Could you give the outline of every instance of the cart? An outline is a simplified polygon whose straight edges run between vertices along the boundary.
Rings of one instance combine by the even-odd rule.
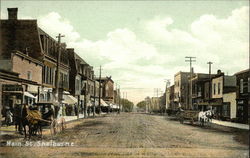
[[[195,121],[199,121],[198,120],[199,111],[189,110],[183,110],[185,111],[180,111],[178,115],[180,123],[181,123],[183,124],[185,120],[189,120],[192,125]]]

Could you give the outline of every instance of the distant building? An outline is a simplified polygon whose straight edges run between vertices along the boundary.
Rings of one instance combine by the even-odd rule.
[[[250,109],[250,69],[248,69],[238,72],[235,74],[236,78],[237,89],[236,94],[237,94],[236,99],[237,109],[237,118],[239,118],[239,121],[243,123],[249,123]]]
[[[160,105],[160,97],[152,97],[150,98],[149,111],[152,112],[159,112],[161,108]]]
[[[210,107],[209,103],[210,99],[212,96],[210,83],[210,77],[212,77],[211,78],[215,76],[214,74],[211,74],[211,76],[208,74],[198,73],[194,73],[192,79],[192,100],[194,108],[194,109],[202,111],[203,110],[208,110]],[[209,92],[210,90],[210,94],[209,96]]]
[[[110,103],[114,103],[114,82],[111,78],[111,76],[109,77],[102,77],[101,79],[97,78],[95,79],[100,82],[102,86],[102,99],[107,102]]]
[[[174,91],[174,85],[173,85],[169,87],[168,86],[166,93],[166,109],[173,110],[177,110],[178,108],[178,104],[175,104],[174,99],[175,99],[174,96],[175,98]]]
[[[230,115],[233,116],[235,115],[236,111],[235,112],[236,105],[234,100],[236,99],[236,95],[234,94],[236,91],[236,77],[234,76],[228,76],[223,74],[219,69],[217,73],[213,78],[212,76],[212,94],[210,106],[211,105],[215,111],[215,117],[217,117],[219,119],[230,119]]]
[[[181,72],[181,71],[176,74],[175,73],[174,80],[174,93],[175,97],[174,100],[175,104],[178,104],[178,106],[183,108],[184,109],[189,109],[192,107],[189,107],[189,89],[188,78],[190,73],[188,72]]]

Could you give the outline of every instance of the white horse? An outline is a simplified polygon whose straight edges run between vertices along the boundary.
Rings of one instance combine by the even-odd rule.
[[[65,128],[66,130],[66,122],[64,118],[62,117],[52,120],[50,127],[51,135],[55,135],[55,134],[60,132],[64,130]]]
[[[201,111],[199,112],[198,117],[198,121],[199,121],[201,126],[204,126],[204,124],[211,121],[212,120],[213,112],[212,110],[207,110],[209,111],[203,111],[205,112]]]

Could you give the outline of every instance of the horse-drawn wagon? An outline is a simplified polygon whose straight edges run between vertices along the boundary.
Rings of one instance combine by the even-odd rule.
[[[56,117],[59,110],[59,106],[57,104],[46,102],[42,103],[37,103],[29,107],[27,106],[29,105],[16,105],[16,107],[19,112],[15,113],[14,117],[15,117],[16,122],[15,120],[16,129],[17,129],[17,125],[20,133],[22,133],[23,130],[26,138],[26,126],[30,127],[29,128],[29,137],[34,134],[38,132],[42,135],[42,127],[46,127],[45,126],[49,127],[52,135],[57,133],[57,132],[62,130],[66,128],[66,125],[65,120],[63,117],[59,118]]]
[[[60,131],[64,130],[66,127],[66,122],[64,118],[62,117],[57,117],[59,112],[59,104],[54,102],[40,102],[35,104],[37,106],[38,106],[39,111],[41,111],[42,115],[42,119],[40,120],[48,120],[49,122],[44,121],[40,121],[42,122],[44,126],[50,126],[50,130],[52,135],[55,134]]]
[[[184,123],[185,120],[189,120],[192,125],[195,121],[199,121],[198,120],[199,111],[189,110],[182,110],[184,111],[180,111],[178,115],[180,123]]]
[[[204,111],[188,110],[180,110],[177,115],[178,115],[179,121],[183,124],[185,120],[189,120],[191,124],[194,124],[195,121],[199,122],[201,126],[204,126],[205,123],[211,121],[211,120],[213,116],[213,111],[211,110]]]

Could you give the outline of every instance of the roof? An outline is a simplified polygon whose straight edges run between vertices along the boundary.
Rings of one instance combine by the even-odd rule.
[[[110,80],[110,81],[114,83],[115,82],[111,79],[111,75],[110,77],[106,76],[107,77],[101,77],[101,79],[99,78],[95,78],[95,80],[103,82],[106,81]]]
[[[190,72],[184,72],[180,71],[178,72],[173,76],[176,76],[180,74],[190,74]]]
[[[80,60],[80,64],[84,64],[89,65],[88,63],[75,52],[74,54],[75,58],[76,59]]]
[[[34,63],[38,64],[42,66],[44,64],[42,62],[31,57],[19,51],[13,51],[13,53],[22,57],[28,60],[33,62]]]
[[[244,73],[250,72],[250,69],[247,69],[240,71],[234,74],[234,75],[238,75]]]

